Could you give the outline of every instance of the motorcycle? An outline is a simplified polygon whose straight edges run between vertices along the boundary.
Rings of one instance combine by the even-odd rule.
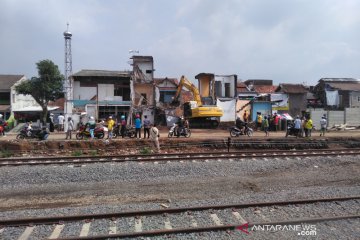
[[[237,137],[241,135],[247,135],[248,137],[253,136],[253,129],[247,126],[247,124],[246,124],[243,126],[244,130],[245,131],[243,131],[237,127],[235,126],[231,127],[230,130],[230,136],[233,137]]]
[[[76,135],[76,139],[80,140],[84,138],[85,137],[90,138],[91,136],[89,130],[87,130],[85,125],[81,125],[78,130]],[[94,137],[100,139],[104,138],[105,133],[103,127],[96,127],[94,131]]]
[[[178,126],[175,122],[172,127],[169,129],[168,138],[170,138],[174,136],[177,136],[177,132]]]
[[[29,129],[26,127],[24,127],[16,137],[16,139],[34,139],[45,140],[47,139],[49,135],[49,131],[47,128],[43,127],[42,129],[40,128],[35,128]]]
[[[2,123],[4,124],[0,124],[0,136],[3,135],[5,135],[5,127],[7,126],[7,122]]]
[[[185,127],[179,129],[178,125],[176,124],[174,124],[170,129],[168,135],[169,139],[170,138],[174,136],[178,137],[183,136],[187,138],[189,138],[191,135],[191,130],[189,128]]]
[[[136,130],[135,132],[135,127],[133,126],[126,126],[124,134],[124,137],[134,138],[135,136]],[[121,136],[121,125],[118,125],[113,128],[113,138],[115,138],[119,136],[120,138]]]
[[[289,123],[287,127],[287,129],[285,137],[288,137],[290,134],[290,136],[294,136],[299,137],[299,129],[295,129],[294,125],[295,126],[293,123]]]

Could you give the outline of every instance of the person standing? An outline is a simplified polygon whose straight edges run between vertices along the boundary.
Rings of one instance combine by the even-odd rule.
[[[5,128],[7,124],[5,120],[4,121],[3,116],[4,115],[0,114],[0,126],[2,127],[2,131],[0,132],[4,137],[5,135]]]
[[[50,121],[50,123],[49,126],[50,124],[49,128],[50,132],[54,132],[54,114],[52,113],[51,112],[49,117]]]
[[[74,129],[74,123],[71,117],[68,117],[68,126],[66,134],[66,138],[64,139],[72,139],[72,132]]]
[[[113,135],[113,128],[115,124],[115,122],[112,117],[113,116],[109,116],[107,123],[108,133],[108,138],[111,139],[112,139]]]
[[[249,118],[249,114],[248,114],[247,110],[245,110],[243,116],[243,121],[247,123],[249,119],[247,118]]]
[[[61,112],[59,116],[58,117],[59,130],[58,128],[59,131],[64,131],[64,124],[65,118],[62,114]]]
[[[140,115],[138,114],[136,114],[135,125],[135,137],[139,139],[141,138],[141,130],[142,124],[140,119]]]
[[[280,116],[276,113],[274,113],[274,131],[278,131],[279,129],[279,124]]]
[[[269,137],[269,123],[268,118],[269,117],[265,116],[263,121],[262,122],[262,126],[267,137],[268,135]]]
[[[89,132],[90,132],[91,139],[94,139],[94,132],[96,125],[96,124],[95,120],[93,116],[91,116],[87,124],[88,124],[89,128]]]
[[[261,112],[258,112],[257,114],[257,118],[256,131],[262,130],[261,129],[263,120]]]
[[[321,126],[320,132],[320,136],[325,136],[326,129],[327,125],[327,120],[325,114],[320,121],[320,128]]]
[[[160,149],[159,138],[160,136],[158,128],[157,129],[156,124],[151,124],[150,133],[150,137],[153,141],[157,153],[160,153]]]
[[[299,115],[297,115],[295,120],[294,121],[294,126],[296,137],[299,137],[301,133],[301,127],[302,123],[300,119]]]
[[[311,131],[313,127],[312,118],[311,120],[310,116],[308,116],[305,123],[304,127],[305,131],[305,136],[307,137],[311,137]]]
[[[125,117],[123,114],[121,117],[121,135],[123,139],[125,136],[126,127],[127,123],[125,119]]]
[[[144,118],[143,122],[144,130],[144,139],[146,138],[146,134],[148,139],[150,135],[150,133],[151,123],[149,119],[147,119],[147,115],[145,115]]]

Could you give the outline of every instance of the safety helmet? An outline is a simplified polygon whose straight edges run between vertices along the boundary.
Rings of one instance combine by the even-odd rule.
[[[110,120],[112,117],[113,116],[109,116]]]
[[[125,116],[123,115],[122,114],[121,119],[125,119]]]
[[[90,119],[94,120],[94,117],[92,116],[91,115]]]
[[[138,114],[136,114],[136,118],[140,118],[140,115]]]
[[[0,114],[0,118],[4,117],[2,116],[4,115]]]

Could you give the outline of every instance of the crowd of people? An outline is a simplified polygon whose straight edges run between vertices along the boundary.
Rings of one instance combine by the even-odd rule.
[[[264,115],[260,112],[257,112],[255,123],[255,131],[264,131],[265,136],[269,136],[271,131],[275,132],[281,130],[281,125],[282,117],[276,112],[271,115]],[[301,137],[311,137],[312,130],[314,126],[310,115],[307,114],[301,117],[298,114],[293,121],[286,120],[288,125],[292,123],[296,133],[296,136]],[[237,117],[236,122],[236,126],[243,132],[245,124],[249,123],[249,113],[246,109],[243,114],[243,118]],[[325,136],[327,125],[327,119],[325,113],[320,120],[320,136]]]

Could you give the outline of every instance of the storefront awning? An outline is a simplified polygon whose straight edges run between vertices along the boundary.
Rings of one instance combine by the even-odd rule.
[[[39,106],[27,106],[29,107],[25,107],[20,109],[14,110],[14,112],[42,112],[42,108]],[[47,107],[48,111],[52,111],[57,109],[60,107],[56,106],[49,106]]]
[[[0,105],[0,111],[3,112],[11,110],[10,109],[10,105]]]

